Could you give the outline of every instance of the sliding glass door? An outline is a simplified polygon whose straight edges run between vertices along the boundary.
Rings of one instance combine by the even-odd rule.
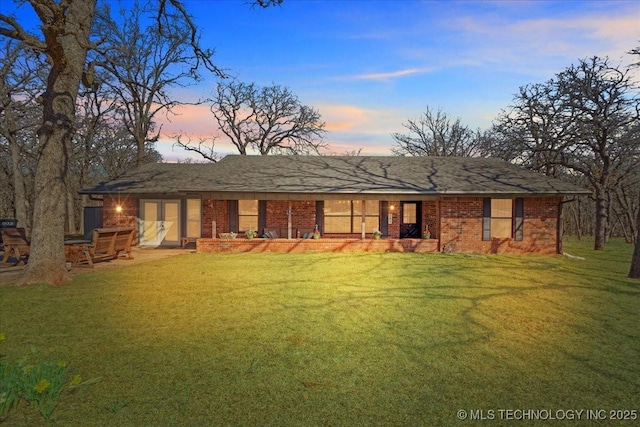
[[[142,218],[140,230],[140,245],[149,246],[159,246],[163,245],[172,246],[180,244],[180,200],[141,200]]]

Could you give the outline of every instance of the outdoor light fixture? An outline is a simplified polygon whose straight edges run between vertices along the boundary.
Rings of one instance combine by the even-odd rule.
[[[123,209],[121,205],[117,205],[115,210],[116,210],[117,213],[122,213]]]

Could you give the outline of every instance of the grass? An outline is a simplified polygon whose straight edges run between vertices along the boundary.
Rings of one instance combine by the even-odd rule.
[[[586,260],[555,256],[521,256],[417,254],[188,254],[170,259],[83,274],[66,286],[0,287],[0,332],[7,334],[0,351],[5,358],[19,358],[36,349],[42,357],[67,361],[70,370],[94,384],[63,393],[50,421],[55,425],[135,426],[164,425],[458,425],[457,410],[493,410],[497,419],[501,409],[562,410],[640,410],[640,283],[626,278],[632,247],[613,240],[604,252],[590,251],[590,242],[568,241],[565,250]],[[46,425],[38,413],[21,405],[9,414],[6,425]]]

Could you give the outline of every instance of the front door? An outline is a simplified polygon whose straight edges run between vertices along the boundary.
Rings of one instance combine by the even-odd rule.
[[[180,221],[180,204],[179,200],[142,200],[142,220],[140,236],[140,245],[153,246],[167,245],[168,246],[179,245],[180,235],[179,229]]]
[[[401,202],[401,206],[400,217],[401,221],[400,226],[400,238],[419,238],[421,226],[420,222],[421,216],[421,202]]]

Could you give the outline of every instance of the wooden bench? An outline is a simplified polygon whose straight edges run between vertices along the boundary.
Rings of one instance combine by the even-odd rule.
[[[9,264],[9,261],[12,257],[15,261],[14,265],[24,265],[28,258],[30,253],[30,243],[26,236],[25,228],[0,228],[0,233],[1,233],[4,246],[4,252],[1,264]]]
[[[114,230],[116,234],[115,236],[114,249],[117,257],[124,257],[127,259],[133,259],[131,252],[131,247],[133,243],[134,235],[134,228],[119,228],[117,229],[102,229],[105,230]]]
[[[131,247],[133,242],[134,228],[99,228],[93,230],[91,242],[86,245],[86,250],[81,247],[75,248],[71,247],[68,252],[74,254],[73,264],[88,264],[91,266],[96,262],[115,259],[122,256],[132,260]]]

